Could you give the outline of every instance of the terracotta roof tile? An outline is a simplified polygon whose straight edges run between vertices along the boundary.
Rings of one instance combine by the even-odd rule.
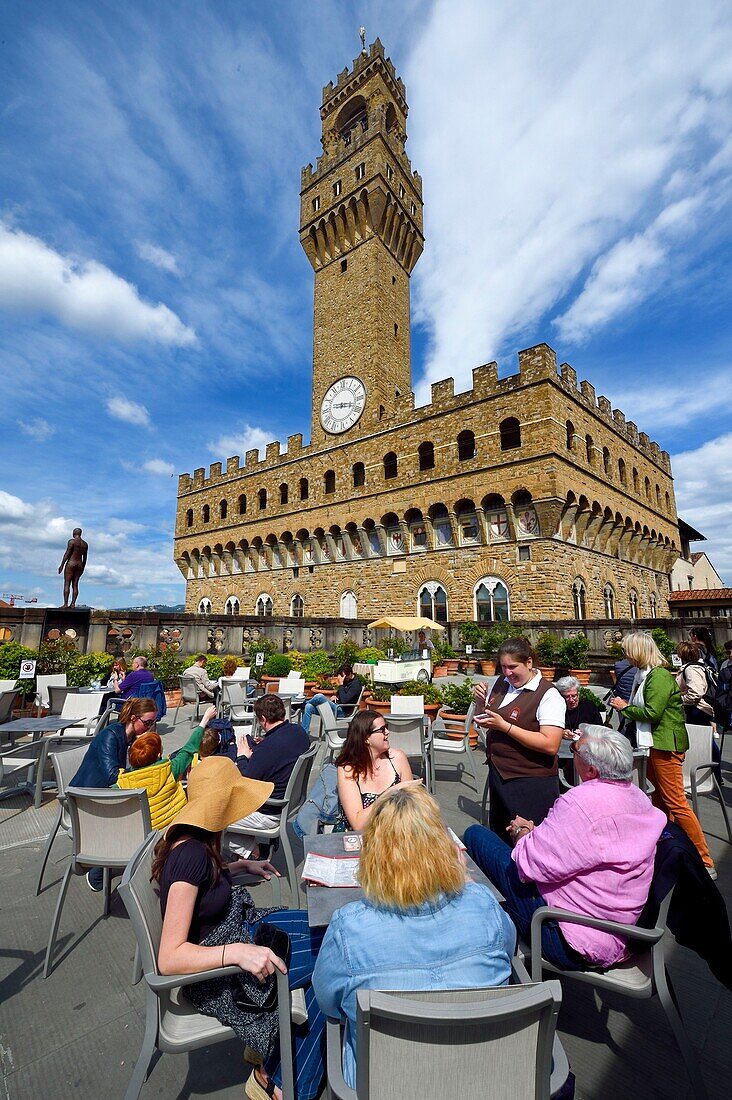
[[[686,590],[674,591],[669,594],[669,600],[674,601],[696,601],[723,600],[732,601],[732,588],[721,588],[719,589],[695,590]]]

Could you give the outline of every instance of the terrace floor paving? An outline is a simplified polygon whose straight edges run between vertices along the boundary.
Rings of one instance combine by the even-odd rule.
[[[40,897],[35,897],[36,879],[44,844],[57,810],[51,793],[37,811],[25,794],[0,803],[0,1096],[4,1100],[54,1100],[73,1095],[78,1100],[123,1096],[141,1045],[144,1019],[144,984],[131,985],[135,940],[121,900],[114,893],[109,918],[103,919],[101,896],[90,891],[82,878],[72,880],[63,912],[53,972],[46,981],[41,978],[47,937],[69,847],[65,839],[56,840]],[[636,1001],[604,994],[601,998],[587,987],[564,978],[559,1032],[577,1079],[577,1098],[589,1100],[684,1100],[692,1096],[680,1054],[657,1001]],[[698,1053],[710,1100],[727,1100],[732,1067],[732,995],[715,980],[698,956],[675,944],[670,949],[670,970],[689,1035]],[[155,1062],[141,1099],[242,1098],[245,1072],[240,1045],[234,1041],[181,1056],[166,1055]],[[480,801],[468,772],[458,773],[452,760],[438,765],[436,794],[449,825],[459,834],[479,817]],[[702,798],[702,820],[719,873],[718,885],[728,904],[732,895],[732,848],[726,842],[721,811],[713,798]],[[177,726],[159,725],[168,752],[184,743],[189,731],[193,707],[183,709]],[[726,802],[732,807],[732,758],[725,752]],[[266,883],[256,888],[257,904],[270,904],[271,887]]]

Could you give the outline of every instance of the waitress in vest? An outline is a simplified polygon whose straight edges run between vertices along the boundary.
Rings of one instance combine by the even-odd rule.
[[[475,724],[486,730],[490,801],[489,822],[491,830],[504,837],[513,819],[518,815],[537,824],[543,821],[559,794],[557,755],[565,724],[566,705],[561,695],[534,667],[531,646],[527,638],[514,638],[506,641],[497,652],[502,673],[486,700],[486,684],[478,685],[475,692],[476,708]]]

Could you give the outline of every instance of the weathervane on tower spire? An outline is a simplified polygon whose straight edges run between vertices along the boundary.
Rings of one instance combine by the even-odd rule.
[[[364,25],[359,28],[359,32],[361,43],[362,53],[366,53],[366,29]]]

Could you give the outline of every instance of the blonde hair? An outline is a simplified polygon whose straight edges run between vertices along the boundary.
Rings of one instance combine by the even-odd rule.
[[[368,900],[381,905],[402,909],[436,900],[443,894],[457,894],[464,888],[465,877],[456,846],[448,833],[437,803],[421,785],[391,790],[379,797],[363,831],[363,850],[360,862],[359,881]]]
[[[622,647],[625,654],[632,664],[641,669],[663,667],[668,663],[650,635],[640,631],[635,631],[625,636],[622,640]]]

